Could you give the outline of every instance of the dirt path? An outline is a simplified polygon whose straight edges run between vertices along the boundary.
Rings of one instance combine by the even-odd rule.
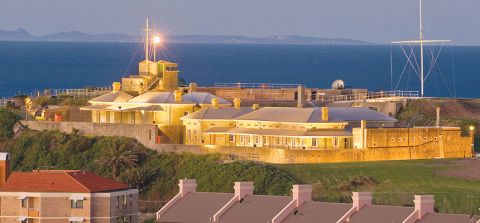
[[[472,180],[480,180],[480,160],[468,159],[464,159],[462,160],[458,160],[450,163],[450,165],[456,165],[450,169],[438,171],[439,174],[441,175],[455,177]]]

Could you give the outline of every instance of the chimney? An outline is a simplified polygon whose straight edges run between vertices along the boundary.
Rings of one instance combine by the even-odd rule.
[[[302,108],[303,106],[302,91],[302,87],[300,84],[297,88],[297,106],[298,108]]]
[[[241,105],[241,99],[239,98],[234,98],[233,100],[234,108],[236,109],[240,109]]]
[[[296,206],[297,208],[301,206],[303,203],[308,202],[312,200],[312,186],[310,185],[293,185],[292,191],[293,199],[296,200]]]
[[[247,195],[253,195],[253,188],[254,190],[253,182],[235,182],[234,188],[235,192],[235,197],[239,200],[240,200]]]
[[[365,146],[366,139],[365,136],[366,132],[367,124],[366,120],[361,120],[361,147],[362,149],[365,148],[366,144]]]
[[[353,207],[355,207],[357,211],[358,211],[365,206],[368,206],[372,204],[372,193],[370,192],[353,192],[352,200],[353,202]]]
[[[179,185],[178,183],[179,189],[179,193],[180,193],[182,197],[189,193],[190,192],[196,192],[196,186],[197,188],[196,180],[192,179],[185,179],[183,180],[179,180]]]
[[[423,218],[426,214],[430,213],[434,213],[434,196],[430,195],[416,195],[414,196],[415,212],[416,210],[418,214],[418,218],[416,219],[420,219]]]
[[[197,84],[193,82],[189,84],[188,89],[188,93],[192,93],[196,91],[197,87]]]
[[[117,92],[121,90],[121,83],[119,82],[113,82],[112,86],[112,90],[113,92]]]
[[[260,105],[258,104],[254,104],[253,103],[252,108],[254,111],[259,109],[260,107]]]
[[[218,109],[219,107],[219,102],[218,98],[214,98],[216,97],[212,98],[211,102],[212,106],[214,109]]]
[[[329,108],[327,107],[322,107],[322,121],[326,121],[325,122],[329,120]]]
[[[182,102],[182,91],[180,90],[175,90],[174,93],[175,102]]]
[[[437,128],[440,127],[440,109],[441,111],[440,105],[437,105],[436,108],[436,126]]]
[[[7,180],[10,174],[10,167],[9,163],[10,159],[9,153],[0,153],[0,188],[3,187]]]

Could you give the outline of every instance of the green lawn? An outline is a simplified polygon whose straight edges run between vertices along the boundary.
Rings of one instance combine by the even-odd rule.
[[[479,214],[480,202],[480,180],[470,180],[441,175],[436,172],[451,168],[456,168],[461,172],[463,167],[458,165],[458,160],[423,160],[419,161],[393,161],[354,163],[331,164],[282,165],[275,166],[293,176],[298,183],[314,184],[314,199],[333,202],[348,202],[352,191],[374,191],[374,204],[405,205],[413,206],[413,194],[434,194],[436,201],[436,208],[439,212],[452,213]]]

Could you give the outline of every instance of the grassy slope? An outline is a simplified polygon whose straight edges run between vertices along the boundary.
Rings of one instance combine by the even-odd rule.
[[[403,205],[413,205],[413,194],[434,194],[436,199],[436,207],[438,211],[449,213],[463,213],[470,214],[474,213],[478,214],[480,206],[480,180],[468,180],[436,174],[436,171],[448,168],[459,168],[452,165],[455,160],[430,160],[426,161],[399,161],[331,164],[285,165],[277,165],[278,168],[283,170],[294,177],[295,180],[302,183],[314,184],[314,191],[315,195],[319,200],[332,201],[347,201],[352,191],[374,191],[374,202],[378,204]],[[365,182],[352,182],[352,178],[360,176],[370,177],[372,180]],[[349,185],[352,186],[346,189],[337,185]]]

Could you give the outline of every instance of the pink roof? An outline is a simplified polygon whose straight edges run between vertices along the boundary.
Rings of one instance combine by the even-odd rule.
[[[6,183],[0,190],[0,191],[11,192],[61,192],[84,193],[88,193],[105,192],[130,189],[128,185],[88,172],[76,170],[52,170],[48,171],[18,172],[13,172],[8,179]]]
[[[195,192],[191,192],[177,202],[163,214],[159,222],[173,222],[196,223],[211,223],[210,218],[212,216],[224,205],[234,196],[230,193],[209,193]],[[185,214],[185,210],[188,210],[188,214]]]

